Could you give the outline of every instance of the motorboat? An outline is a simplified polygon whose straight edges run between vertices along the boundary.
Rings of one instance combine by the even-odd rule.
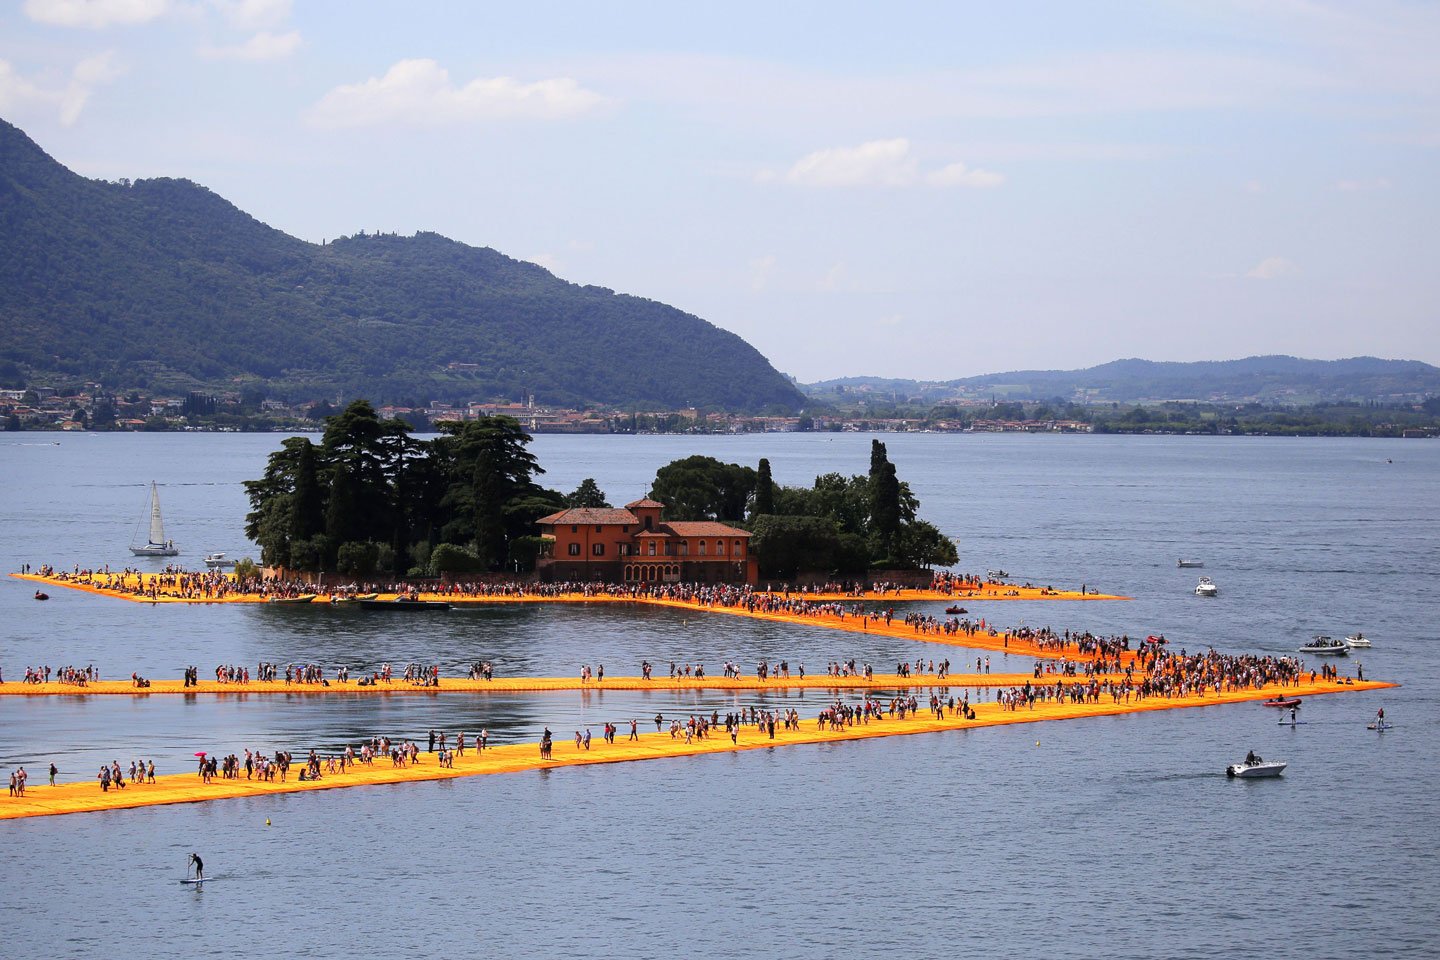
[[[1162,635],[1148,635],[1145,639],[1144,643],[1157,647],[1159,646],[1166,645],[1169,641]]]
[[[1297,652],[1323,656],[1343,656],[1348,654],[1349,648],[1345,642],[1336,640],[1328,636],[1317,635],[1309,642],[1298,648]]]
[[[1233,778],[1255,778],[1279,776],[1287,766],[1286,761],[1267,761],[1252,753],[1246,760],[1240,763],[1230,765],[1226,769],[1227,776]]]
[[[1371,640],[1362,633],[1357,632],[1356,634],[1345,638],[1346,645],[1351,649],[1366,648],[1372,648]]]
[[[1218,597],[1219,589],[1209,577],[1200,577],[1196,587],[1194,589],[1195,595],[1203,597]]]
[[[1203,568],[1205,565],[1204,561],[1200,560],[1193,560],[1179,559],[1177,562],[1177,568]]]
[[[273,604],[308,604],[313,602],[318,595],[313,593],[299,595],[294,597],[273,597],[269,598],[268,603]]]
[[[402,596],[392,600],[368,599],[358,599],[357,602],[362,609],[371,610],[398,610],[403,611],[448,610],[451,606],[449,602],[424,600]]]
[[[212,553],[204,556],[203,560],[206,566],[211,569],[216,569],[231,568],[236,566],[237,560],[227,558],[224,553]]]
[[[49,599],[49,595],[42,591],[37,590],[34,594],[34,599],[38,601],[44,601]]]
[[[957,605],[953,605],[946,608],[944,612],[948,615],[959,615],[967,613],[966,609]]]
[[[1287,709],[1300,707],[1302,704],[1301,698],[1297,697],[1291,697],[1287,698],[1277,695],[1275,698],[1262,701],[1262,706]]]
[[[987,571],[987,577],[993,580],[997,580],[1006,578],[1010,576],[1008,572],[1002,569],[992,569]]]

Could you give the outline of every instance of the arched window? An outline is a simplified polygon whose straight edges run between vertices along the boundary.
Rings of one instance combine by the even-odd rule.
[[[723,556],[725,553],[725,546],[723,540],[717,540],[715,545],[716,551],[716,556]]]
[[[704,540],[700,540],[698,544],[698,556],[705,556],[707,552],[707,545]]]

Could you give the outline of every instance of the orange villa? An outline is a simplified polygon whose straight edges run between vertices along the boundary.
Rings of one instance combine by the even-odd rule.
[[[662,503],[642,498],[621,508],[571,508],[537,520],[541,535],[548,542],[536,567],[542,580],[555,581],[661,582],[724,582],[756,584],[759,566],[749,549],[750,532],[714,521],[661,521]]]

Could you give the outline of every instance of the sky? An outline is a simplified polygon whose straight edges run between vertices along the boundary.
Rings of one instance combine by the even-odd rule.
[[[203,184],[265,223],[312,242],[360,231],[430,231],[544,265],[562,278],[666,302],[735,332],[800,381],[863,375],[943,379],[1018,369],[1072,369],[1124,357],[1200,361],[1276,353],[1326,359],[1366,355],[1440,362],[1440,4],[1387,0],[1151,0],[1147,2],[625,2],[372,2],[356,0],[4,0],[0,5],[0,113],[73,171],[100,179],[182,176]]]

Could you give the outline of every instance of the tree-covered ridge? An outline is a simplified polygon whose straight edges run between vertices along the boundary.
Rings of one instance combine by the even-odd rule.
[[[362,234],[322,245],[307,243],[264,225],[200,185],[174,178],[111,183],[83,179],[56,163],[14,126],[0,123],[0,362],[29,376],[52,375],[98,381],[111,389],[217,390],[258,380],[274,397],[296,401],[340,394],[400,403],[534,397],[541,402],[574,407],[592,403],[635,408],[713,407],[741,411],[794,411],[804,399],[752,346],[702,319],[655,301],[562,281],[540,267],[428,233],[407,237]]]

